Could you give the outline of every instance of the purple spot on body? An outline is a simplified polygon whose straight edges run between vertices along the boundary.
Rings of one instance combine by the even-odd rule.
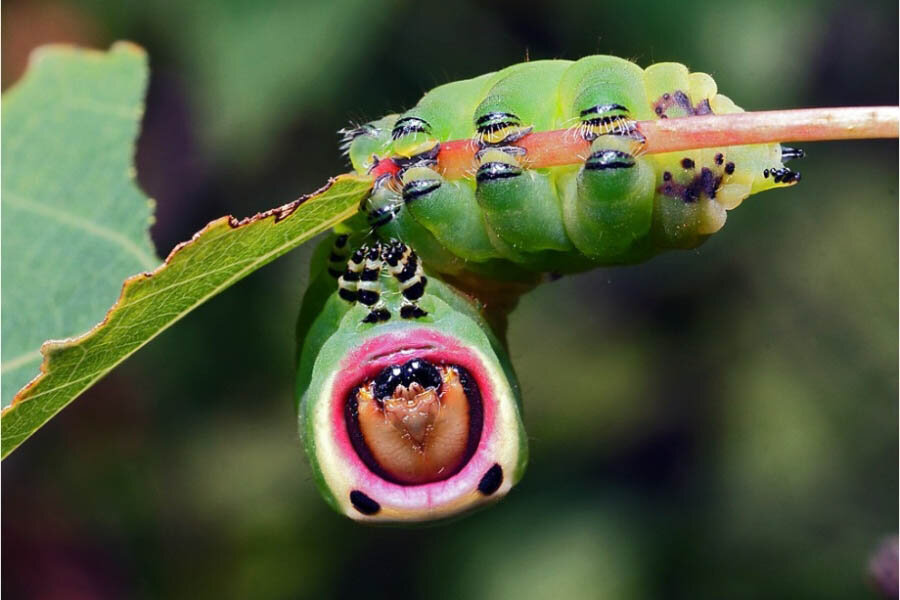
[[[679,198],[686,203],[693,203],[698,201],[702,197],[715,198],[722,179],[722,175],[717,175],[709,168],[703,167],[699,173],[693,176],[689,182],[685,184],[678,183],[670,180],[672,175],[669,173],[669,179],[664,178],[665,183],[659,187],[657,191],[662,194],[667,196]]]
[[[696,105],[692,105],[691,100],[687,94],[681,90],[676,90],[671,93],[664,93],[653,103],[654,111],[661,118],[703,115],[713,114],[709,101],[709,99],[702,99]],[[669,114],[669,110],[675,108],[674,114]]]

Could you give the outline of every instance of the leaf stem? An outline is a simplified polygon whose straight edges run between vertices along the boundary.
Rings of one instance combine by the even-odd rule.
[[[638,129],[647,138],[646,153],[670,152],[688,149],[779,142],[797,142],[898,137],[898,120],[900,116],[900,107],[846,107],[842,108],[821,108],[738,113],[723,115],[711,115],[676,119],[638,122]]]
[[[883,138],[897,138],[900,133],[900,107],[872,107],[820,108],[736,113],[724,115],[709,115],[636,122],[636,128],[646,139],[640,153],[650,154],[702,148],[767,143]],[[528,167],[537,168],[575,164],[584,161],[591,145],[580,136],[577,128],[531,133],[518,141],[517,145],[526,149]],[[474,155],[478,148],[472,138],[442,143],[438,157],[438,166],[443,175],[450,179],[473,175],[478,167]],[[390,160],[382,160],[373,170],[373,176],[396,171],[398,167]]]

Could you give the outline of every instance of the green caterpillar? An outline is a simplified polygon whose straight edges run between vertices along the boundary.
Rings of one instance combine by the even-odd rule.
[[[613,56],[590,56],[574,62],[561,60],[527,62],[475,78],[443,85],[427,93],[416,106],[400,115],[391,115],[345,132],[345,148],[355,170],[364,175],[386,157],[398,164],[398,172],[378,178],[362,208],[378,237],[401,239],[413,246],[431,268],[449,275],[471,273],[487,279],[526,280],[536,273],[571,273],[599,266],[638,263],[666,249],[693,248],[724,226],[727,211],[737,206],[750,194],[795,183],[800,177],[782,164],[800,153],[776,144],[709,149],[658,155],[641,155],[641,139],[632,126],[633,121],[697,115],[742,112],[728,97],[718,94],[713,78],[676,63],[659,63],[645,69]],[[581,164],[544,168],[529,168],[529,156],[519,143],[528,133],[568,128],[591,144]],[[434,165],[442,143],[457,139],[471,139],[477,150],[477,170],[459,179],[445,179]]]
[[[693,248],[724,225],[726,212],[752,193],[795,183],[800,177],[782,163],[803,153],[771,144],[643,156],[634,121],[741,111],[727,97],[717,94],[713,78],[670,62],[643,69],[616,57],[594,56],[575,61],[535,61],[434,89],[403,115],[392,115],[345,132],[345,149],[359,174],[373,174],[373,185],[359,212],[322,245],[313,258],[313,282],[304,298],[297,331],[300,354],[296,392],[302,437],[320,489],[333,508],[355,519],[380,522],[423,521],[446,518],[502,497],[522,475],[528,457],[518,387],[503,342],[505,317],[520,295],[547,273],[570,273],[598,266],[640,262],[666,249]],[[567,129],[589,147],[579,164],[532,169],[524,142],[532,132]],[[476,168],[460,178],[443,177],[437,161],[443,143],[467,138],[476,152]]]

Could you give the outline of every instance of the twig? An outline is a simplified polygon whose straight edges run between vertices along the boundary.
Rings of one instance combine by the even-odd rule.
[[[693,149],[765,143],[840,140],[875,138],[897,138],[900,133],[900,107],[846,107],[770,111],[698,116],[637,122],[636,129],[646,139],[640,153],[649,154]],[[516,143],[525,149],[529,168],[536,168],[576,164],[584,160],[590,146],[574,129],[530,133]],[[439,169],[446,178],[458,178],[474,172],[477,167],[474,156],[477,147],[470,138],[442,143],[437,159]],[[390,160],[382,160],[373,171],[373,175],[397,171],[397,166]]]

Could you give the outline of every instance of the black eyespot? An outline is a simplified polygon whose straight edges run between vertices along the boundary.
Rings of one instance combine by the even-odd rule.
[[[483,495],[488,496],[497,491],[502,483],[503,479],[503,474],[502,467],[498,464],[495,463],[483,476],[478,485],[478,489]]]
[[[377,514],[380,510],[380,504],[359,490],[353,490],[350,494],[350,500],[353,506],[362,514],[371,516]]]
[[[686,158],[682,159],[681,164],[682,168],[687,169],[693,169],[695,165],[694,161],[689,158]]]
[[[413,359],[404,364],[388,367],[381,371],[374,379],[374,396],[379,399],[391,396],[398,385],[410,386],[414,381],[426,388],[439,388],[441,384],[441,377],[437,368],[429,362],[423,359]]]
[[[724,169],[725,173],[729,174],[730,175],[734,173],[735,169],[735,163],[733,162],[727,162]]]

